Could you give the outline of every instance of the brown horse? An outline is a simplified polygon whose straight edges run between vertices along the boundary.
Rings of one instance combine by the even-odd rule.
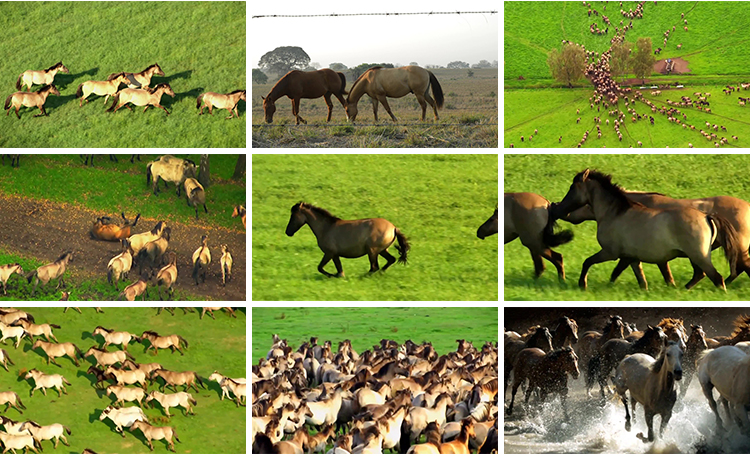
[[[304,72],[297,70],[290,71],[277,82],[266,97],[262,97],[266,123],[273,123],[273,115],[276,110],[275,101],[285,95],[292,100],[292,113],[296,120],[296,124],[307,123],[299,114],[300,102],[301,98],[312,99],[324,97],[328,109],[327,122],[331,121],[333,105],[331,101],[331,95],[335,96],[346,109],[346,102],[342,96],[348,94],[345,90],[346,79],[343,73],[334,71],[328,68],[309,72]]]
[[[76,96],[80,98],[79,107],[81,107],[84,100],[88,103],[87,97],[92,93],[101,96],[105,96],[104,104],[106,104],[110,96],[115,94],[118,90],[120,84],[127,84],[129,80],[125,73],[120,73],[111,80],[105,81],[85,81],[79,85],[76,92]]]
[[[504,350],[504,395],[507,390],[510,379],[510,375],[514,368],[518,355],[522,350],[530,348],[538,348],[542,350],[546,353],[553,351],[552,338],[548,328],[539,326],[531,328],[528,334],[520,339],[510,338],[505,341]]]
[[[230,116],[224,119],[230,119],[233,117],[239,117],[237,110],[237,105],[240,100],[246,101],[246,90],[238,90],[225,95],[212,92],[207,92],[198,96],[196,108],[200,108],[199,116],[203,114],[203,109],[207,107],[210,115],[212,115],[212,108],[216,107],[220,109],[226,109],[230,112]],[[204,106],[200,106],[202,102]]]
[[[571,344],[575,344],[579,341],[578,334],[578,326],[575,320],[564,316],[557,320],[557,327],[551,332],[552,336],[552,341],[553,347],[557,349],[571,346]]]
[[[104,217],[97,218],[90,231],[91,237],[94,239],[98,239],[108,241],[117,241],[129,238],[131,235],[131,229],[136,226],[140,216],[140,212],[132,223],[121,213],[123,224],[121,225],[110,223],[112,218]]]
[[[66,74],[70,72],[60,61],[58,63],[45,70],[40,71],[28,70],[21,74],[18,78],[16,84],[16,89],[21,90],[23,86],[26,86],[29,91],[34,84],[43,85],[53,85],[55,75],[58,71]]]
[[[286,231],[287,236],[293,236],[303,225],[308,224],[317,239],[318,245],[325,254],[318,266],[318,271],[328,277],[335,276],[327,272],[322,268],[332,259],[337,269],[336,277],[345,277],[339,257],[350,258],[357,258],[365,255],[369,257],[371,267],[369,273],[379,271],[378,255],[384,257],[388,263],[381,269],[385,272],[397,259],[386,250],[398,239],[398,245],[397,249],[400,255],[398,262],[406,265],[407,259],[407,253],[410,247],[406,237],[390,222],[381,218],[350,220],[342,220],[324,209],[303,202],[299,202],[291,208],[291,215]]]
[[[735,345],[740,342],[746,341],[750,341],[750,316],[746,315],[740,315],[734,320],[733,324],[735,328],[730,336],[717,336],[713,338],[707,338],[706,340],[709,348],[714,348],[720,346]]]
[[[127,88],[117,93],[114,97],[114,103],[106,112],[115,112],[124,105],[132,111],[128,103],[138,106],[145,106],[143,112],[145,113],[149,106],[154,106],[163,109],[168,116],[170,114],[167,109],[160,104],[161,97],[165,93],[175,98],[175,94],[169,84],[159,84],[152,89],[135,89]]]
[[[377,66],[369,69],[358,78],[353,85],[347,98],[345,108],[347,115],[347,119],[353,122],[358,114],[357,104],[361,97],[366,94],[371,98],[373,104],[374,120],[378,121],[377,113],[379,101],[384,107],[394,122],[398,121],[393,114],[386,97],[400,98],[411,93],[415,94],[422,109],[421,121],[425,120],[427,102],[433,108],[435,120],[439,120],[438,109],[443,107],[444,97],[441,86],[433,73],[418,66],[408,66],[396,68],[384,68]],[[429,92],[431,86],[434,98],[430,97]]]
[[[40,112],[32,117],[48,116],[44,106],[47,98],[50,94],[55,95],[60,95],[60,93],[54,85],[47,85],[34,92],[16,92],[7,97],[4,107],[6,110],[6,116],[9,114],[11,107],[15,109],[16,116],[20,119],[19,109],[21,106],[30,107],[35,107],[39,108]]]
[[[569,242],[573,239],[573,233],[568,230],[554,234],[554,220],[549,216],[550,202],[545,198],[535,193],[504,193],[504,244],[508,244],[519,237],[524,246],[528,248],[531,254],[535,270],[535,277],[539,277],[545,269],[542,259],[547,259],[556,267],[559,279],[564,282],[565,276],[562,255],[550,249]]]
[[[165,76],[163,71],[159,66],[157,62],[139,73],[130,73],[126,72],[124,73],[128,79],[127,85],[131,88],[138,88],[147,89],[153,76],[154,75]],[[108,76],[106,80],[112,80],[118,77],[119,73],[113,73]]]

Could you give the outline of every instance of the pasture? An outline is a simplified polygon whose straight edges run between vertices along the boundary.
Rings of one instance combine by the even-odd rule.
[[[53,332],[60,342],[72,342],[84,352],[91,346],[100,346],[102,338],[90,334],[98,325],[117,330],[140,334],[145,330],[153,329],[163,335],[177,333],[190,342],[184,356],[163,349],[155,356],[152,350],[144,353],[145,344],[132,342],[127,349],[138,363],[159,362],[167,369],[177,371],[197,371],[207,388],[191,393],[198,403],[194,408],[196,415],[185,417],[181,408],[171,409],[172,419],[167,418],[158,404],[144,411],[153,425],[175,427],[181,443],[175,443],[177,453],[205,454],[228,453],[242,454],[246,452],[246,410],[227,400],[220,401],[221,389],[215,382],[206,380],[215,369],[227,376],[244,377],[246,368],[246,315],[242,307],[236,312],[237,318],[233,319],[224,311],[214,312],[216,321],[207,316],[199,320],[200,307],[185,315],[178,308],[172,317],[166,310],[157,316],[156,309],[143,307],[118,308],[106,307],[100,315],[91,308],[81,308],[82,315],[70,308],[65,314],[62,307],[35,307],[26,310],[34,315],[37,324],[48,322],[61,326]],[[81,453],[86,447],[101,453],[117,454],[121,453],[132,454],[149,453],[148,445],[140,432],[125,431],[125,439],[121,438],[110,421],[100,422],[99,416],[104,408],[114,402],[103,391],[94,389],[95,377],[85,373],[94,358],[82,362],[79,368],[67,357],[55,359],[60,366],[48,365],[41,349],[31,350],[31,343],[25,339],[17,350],[10,343],[3,346],[16,366],[9,365],[10,372],[2,374],[1,390],[18,392],[26,409],[22,414],[12,409],[3,414],[16,421],[33,420],[43,425],[60,423],[70,427],[72,434],[66,437],[72,446],[68,448],[62,444],[55,450],[49,441],[43,442],[44,453]],[[56,391],[48,389],[46,397],[38,390],[31,398],[32,381],[23,379],[22,374],[33,368],[49,373],[60,373],[72,384],[67,387],[68,394],[58,398]],[[155,453],[166,454],[168,450],[164,441],[154,441]],[[156,389],[158,384],[150,383],[149,391]]]
[[[78,155],[21,155],[19,168],[11,168],[8,159],[0,176],[0,219],[5,230],[0,233],[0,264],[19,262],[27,273],[58,258],[64,251],[73,250],[74,258],[64,276],[73,300],[114,300],[119,292],[106,283],[108,261],[122,251],[120,243],[92,240],[89,233],[96,218],[106,215],[121,223],[120,213],[124,213],[132,221],[139,212],[142,216],[133,230],[134,234],[152,230],[160,219],[173,228],[169,247],[178,254],[178,279],[175,298],[182,299],[245,300],[245,231],[239,218],[231,218],[233,206],[245,203],[245,178],[236,182],[232,178],[238,155],[210,155],[211,185],[206,188],[208,215],[202,209],[196,222],[195,210],[187,205],[184,190],[181,197],[176,196],[173,183],[165,190],[162,182],[159,196],[153,195],[151,186],[146,185],[146,164],[159,156],[143,155],[131,164],[129,155],[120,155],[117,163],[110,161],[106,155],[96,155],[94,166],[86,166]],[[192,252],[200,246],[201,235],[207,234],[214,259],[205,284],[196,287],[190,277]],[[233,281],[222,287],[219,260],[221,255],[220,244],[228,244],[234,258]],[[9,281],[8,295],[0,299],[29,299],[32,288],[23,277],[13,275]],[[60,295],[54,279],[49,285],[38,290],[34,300],[58,300]],[[139,278],[137,269],[120,288]],[[200,155],[185,156],[199,164]],[[150,299],[158,299],[154,289]]]
[[[583,44],[587,50],[601,53],[609,49],[614,29],[623,18],[616,3],[603,11],[605,2],[590,2],[593,8],[600,11],[600,16],[588,16],[586,8],[579,2],[509,2],[505,6],[504,139],[504,147],[576,147],[587,130],[591,135],[581,147],[638,147],[639,140],[643,147],[669,148],[713,147],[723,135],[730,141],[722,147],[750,147],[750,124],[746,121],[748,105],[740,106],[738,97],[747,98],[746,89],[726,95],[721,91],[728,85],[735,86],[750,82],[750,74],[743,63],[750,55],[742,32],[750,23],[750,13],[733,2],[645,2],[643,19],[633,19],[633,29],[627,32],[626,40],[632,42],[641,37],[650,37],[654,48],[663,47],[656,61],[679,58],[686,60],[690,72],[666,75],[654,72],[646,80],[646,87],[659,86],[661,95],[651,95],[651,89],[642,89],[643,98],[660,108],[685,96],[696,100],[695,92],[709,93],[710,114],[693,106],[681,107],[680,125],[642,103],[636,103],[626,107],[622,101],[617,105],[622,112],[634,108],[638,114],[653,115],[655,121],[653,125],[647,119],[632,121],[633,113],[627,113],[621,129],[623,140],[619,140],[612,124],[605,126],[605,120],[614,121],[605,108],[590,107],[594,87],[584,77],[571,88],[553,80],[546,62],[548,53],[559,48],[562,40]],[[706,129],[705,122],[727,128],[717,132],[719,138],[708,142],[699,132]],[[601,13],[610,17],[609,34],[595,35],[588,30],[593,21],[605,28]],[[631,74],[616,78],[617,83],[638,90],[642,81]],[[635,9],[637,2],[623,2],[623,10]],[[598,139],[595,118],[599,116],[602,136]],[[668,28],[671,34],[665,46],[663,34]],[[729,23],[720,19],[729,15],[734,19]],[[688,20],[688,31],[683,30],[684,20]],[[677,84],[685,85],[683,89],[674,89]]]
[[[456,154],[452,155],[257,155],[253,155],[253,218],[253,300],[474,300],[489,301],[497,299],[497,239],[493,236],[481,241],[476,235],[477,230],[492,214],[497,203],[497,156],[493,154],[479,155]],[[309,227],[303,227],[291,238],[285,234],[292,206],[301,201],[318,206],[343,219],[384,218],[393,223],[409,239],[408,265],[395,264],[385,272],[368,275],[369,263],[366,257],[341,260],[347,278],[327,278],[316,270],[323,255]],[[332,262],[327,265],[329,272],[335,270]],[[389,251],[398,255],[393,245]]]
[[[726,195],[747,200],[746,190],[750,184],[744,171],[750,162],[750,156],[730,154],[714,155],[658,155],[654,154],[640,155],[531,155],[509,154],[504,156],[504,192],[531,192],[539,194],[553,202],[559,202],[566,194],[575,175],[586,168],[596,169],[612,176],[612,181],[629,190],[658,192],[674,198],[696,198]],[[706,278],[688,292],[683,287],[692,276],[693,271],[687,259],[674,259],[669,264],[678,287],[674,288],[666,286],[656,265],[643,264],[645,276],[649,283],[649,291],[640,290],[631,269],[624,271],[615,284],[611,285],[608,280],[616,262],[607,262],[593,266],[589,271],[587,292],[581,291],[577,284],[583,261],[600,250],[596,237],[596,223],[592,220],[575,226],[560,220],[560,229],[571,229],[575,235],[573,241],[553,249],[563,255],[567,281],[563,284],[559,283],[554,267],[545,260],[546,271],[538,280],[534,280],[534,268],[527,249],[517,240],[504,246],[504,299],[544,301],[552,300],[581,301],[637,300],[660,301],[745,300],[750,281],[746,275],[741,276],[728,286],[726,293],[715,288]],[[719,249],[712,253],[712,262],[722,276],[729,276],[729,266]]]
[[[7,2],[2,5],[4,23],[0,35],[5,57],[0,63],[0,96],[3,100],[16,91],[15,83],[20,74],[27,70],[45,70],[60,61],[70,70],[69,74],[57,73],[54,83],[62,95],[50,95],[45,106],[48,117],[31,117],[40,112],[35,108],[21,108],[21,120],[12,113],[1,120],[0,147],[77,147],[81,148],[144,147],[203,147],[241,148],[246,146],[245,102],[239,102],[240,119],[225,120],[226,110],[199,117],[196,98],[204,92],[228,93],[246,87],[246,4],[242,2],[170,2],[142,3],[120,2],[62,2],[48,3],[28,2]],[[165,94],[160,102],[171,113],[168,117],[161,109],[151,107],[144,113],[143,108],[135,107],[133,111],[122,109],[113,114],[104,111],[112,104],[112,98],[104,105],[104,97],[89,95],[90,102],[80,107],[76,92],[78,85],[88,80],[103,81],[111,74],[124,71],[137,73],[158,62],[165,76],[154,76],[150,88],[159,83],[168,83],[176,94],[173,98]]]
[[[358,104],[359,112],[355,125],[348,123],[344,109],[336,99],[332,97],[334,107],[330,126],[326,126],[327,109],[324,99],[303,99],[300,104],[300,114],[309,124],[296,126],[291,111],[291,100],[285,97],[277,101],[273,124],[265,125],[261,95],[266,96],[279,78],[270,77],[267,84],[253,84],[252,112],[253,124],[253,147],[440,147],[497,148],[498,84],[497,69],[473,69],[474,77],[468,77],[466,70],[450,69],[431,69],[439,81],[445,95],[445,106],[437,111],[441,120],[434,122],[429,106],[424,124],[403,126],[398,124],[420,124],[421,110],[416,98],[410,94],[399,99],[389,98],[388,102],[399,123],[395,126],[382,105],[378,111],[379,124],[373,127],[374,119],[369,97],[363,97]],[[347,74],[347,92],[355,81]]]

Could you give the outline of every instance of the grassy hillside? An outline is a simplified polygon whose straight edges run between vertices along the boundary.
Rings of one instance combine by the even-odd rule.
[[[576,173],[588,167],[613,175],[613,182],[632,190],[659,192],[675,198],[695,198],[725,195],[733,196],[747,200],[747,192],[750,182],[746,172],[750,159],[748,155],[600,155],[513,155],[504,156],[504,192],[533,192],[557,203],[565,196]],[[744,275],[735,280],[725,293],[715,288],[709,280],[703,279],[692,291],[685,291],[684,286],[692,276],[693,271],[687,259],[676,259],[669,263],[678,288],[667,288],[656,265],[643,264],[650,291],[641,291],[631,270],[625,271],[613,286],[609,284],[609,277],[617,262],[608,262],[593,266],[589,272],[587,292],[580,291],[577,284],[583,261],[600,250],[596,237],[596,223],[591,221],[575,226],[561,220],[561,228],[572,229],[575,234],[574,241],[554,249],[563,255],[567,278],[566,284],[559,284],[553,265],[545,261],[546,271],[538,281],[533,279],[533,267],[528,250],[517,240],[504,246],[504,299],[509,300],[566,300],[570,301],[591,300],[603,301],[610,300],[745,300],[750,286],[750,279]],[[713,252],[712,263],[724,277],[728,276],[729,268],[723,254],[718,250]]]
[[[201,321],[196,313],[184,315],[179,309],[173,317],[164,311],[157,317],[155,308],[104,308],[104,314],[95,314],[92,308],[82,308],[83,315],[71,310],[64,314],[61,307],[53,308],[26,308],[34,317],[37,323],[52,322],[62,327],[53,331],[59,341],[73,343],[85,352],[91,346],[100,344],[101,339],[90,335],[97,325],[139,334],[151,328],[163,335],[175,333],[184,337],[190,344],[184,356],[162,349],[155,357],[152,351],[144,353],[144,343],[131,343],[128,349],[138,363],[158,362],[168,369],[176,371],[196,371],[205,379],[215,370],[228,376],[245,377],[246,357],[245,342],[246,316],[243,311],[236,311],[237,319],[230,318],[224,311],[215,312],[216,321],[206,317]],[[66,436],[72,446],[68,448],[61,444],[55,451],[50,441],[43,442],[44,453],[79,453],[86,447],[100,453],[149,453],[149,448],[141,433],[125,431],[125,439],[120,437],[109,420],[99,422],[99,415],[112,400],[93,387],[94,376],[85,374],[91,362],[82,362],[78,368],[66,357],[56,359],[60,367],[48,365],[40,349],[33,351],[26,339],[17,350],[10,344],[4,347],[15,364],[0,378],[0,390],[17,392],[27,409],[22,414],[12,409],[3,414],[14,420],[33,420],[41,424],[61,423],[71,428],[72,436]],[[245,436],[246,410],[226,400],[220,401],[220,387],[210,380],[206,390],[202,389],[197,394],[191,389],[192,394],[198,403],[194,408],[196,416],[184,417],[181,407],[169,409],[174,416],[168,420],[159,406],[144,411],[154,425],[176,427],[181,443],[175,442],[177,453],[205,454],[246,452]],[[33,368],[49,373],[60,373],[73,385],[67,386],[68,394],[59,397],[54,390],[48,390],[46,397],[39,390],[31,397],[32,381],[23,379],[19,374]],[[155,453],[168,453],[165,442],[154,442]],[[157,387],[151,383],[149,391]]]
[[[482,241],[476,237],[476,229],[491,216],[497,201],[497,155],[253,155],[253,300],[495,300],[497,296],[497,239],[492,237]],[[344,220],[381,217],[389,220],[405,234],[412,247],[407,265],[395,264],[386,273],[368,276],[369,264],[367,257],[341,260],[347,279],[326,278],[316,270],[323,256],[310,229],[304,226],[291,239],[283,233],[290,217],[290,208],[301,200],[321,207]],[[327,265],[328,271],[335,271],[332,261]]]
[[[3,25],[0,29],[0,40],[3,44],[4,57],[0,62],[0,96],[3,100],[17,90],[14,85],[19,75],[26,70],[43,70],[62,60],[71,74],[58,73],[54,81],[62,95],[49,97],[46,106],[49,117],[32,118],[39,110],[23,107],[20,120],[13,116],[2,116],[0,134],[1,147],[245,147],[245,127],[244,102],[239,102],[240,119],[225,120],[226,115],[198,116],[196,97],[206,91],[224,93],[246,88],[245,37],[246,4],[242,2],[5,2],[2,6]],[[137,106],[132,112],[123,108],[114,114],[105,112],[103,97],[90,96],[91,101],[80,109],[75,94],[78,84],[90,80],[105,80],[109,74],[122,71],[139,72],[157,62],[165,73],[165,77],[155,76],[151,85],[168,82],[176,94],[174,98],[164,94],[161,102],[172,114],[168,116],[160,109],[152,107],[145,113]]]

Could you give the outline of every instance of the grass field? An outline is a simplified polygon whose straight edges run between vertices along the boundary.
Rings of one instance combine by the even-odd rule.
[[[596,21],[602,29],[606,27],[600,17],[587,15],[587,9],[579,2],[506,2],[504,39],[505,49],[504,86],[505,90],[504,147],[576,147],[587,130],[591,133],[582,147],[636,147],[639,140],[644,147],[688,147],[690,142],[696,147],[714,147],[714,141],[708,141],[698,132],[707,122],[725,126],[728,130],[717,135],[730,139],[728,147],[750,147],[750,125],[747,121],[748,108],[739,106],[737,97],[748,95],[743,93],[726,96],[720,91],[726,86],[750,82],[750,73],[744,64],[749,55],[746,32],[750,26],[750,9],[738,8],[735,2],[646,2],[644,9],[644,19],[633,19],[634,29],[628,32],[626,40],[634,42],[641,37],[650,37],[655,47],[665,48],[656,59],[681,58],[688,62],[690,73],[667,76],[652,74],[647,85],[684,84],[685,90],[663,90],[662,96],[652,97],[649,90],[642,91],[646,98],[660,107],[665,106],[668,99],[674,101],[697,92],[710,92],[711,115],[690,106],[680,109],[688,118],[679,120],[697,128],[693,131],[669,122],[666,115],[654,114],[655,122],[653,126],[647,121],[631,122],[629,114],[622,129],[623,141],[619,141],[613,127],[605,126],[606,110],[599,112],[589,108],[593,87],[585,78],[575,84],[576,88],[570,89],[553,80],[546,62],[548,53],[560,47],[561,39],[585,45],[587,50],[603,52],[609,48],[614,29],[622,18],[616,3],[604,11],[605,2],[591,2],[594,8],[609,17],[613,24],[608,35],[594,35],[589,32],[589,25]],[[651,114],[650,108],[643,104],[630,105],[640,114]],[[594,116],[601,117],[602,138],[597,140]],[[662,41],[664,31],[676,27],[665,47]],[[684,32],[681,13],[685,13],[689,30]],[[636,2],[623,2],[623,9],[635,8]],[[520,142],[521,135],[528,139],[529,135],[534,135],[533,142]],[[728,16],[733,17],[731,24],[721,20]],[[620,103],[620,111],[628,109]]]
[[[55,359],[60,366],[48,365],[40,349],[32,351],[29,341],[25,339],[17,350],[10,344],[4,346],[15,366],[9,366],[10,372],[4,373],[0,382],[1,391],[16,391],[27,408],[22,415],[13,408],[3,415],[16,421],[33,420],[43,425],[61,423],[71,428],[72,436],[66,436],[72,446],[59,445],[56,451],[50,441],[43,442],[44,453],[80,453],[86,447],[100,453],[149,453],[148,445],[140,432],[125,431],[125,439],[120,437],[109,420],[99,422],[99,415],[113,400],[93,387],[93,376],[85,373],[91,362],[85,361],[77,368],[68,357]],[[104,314],[95,314],[92,308],[82,308],[83,315],[71,309],[63,315],[62,308],[25,308],[33,314],[37,323],[51,322],[62,326],[53,333],[62,342],[72,342],[84,352],[93,345],[100,345],[101,337],[92,337],[91,333],[98,325],[139,334],[151,328],[162,334],[176,333],[184,337],[190,345],[183,356],[163,349],[155,357],[152,350],[144,355],[144,343],[131,343],[127,349],[139,363],[159,362],[167,369],[177,371],[195,371],[205,379],[215,370],[227,376],[244,377],[246,372],[246,314],[237,310],[237,319],[232,319],[223,311],[215,312],[216,321],[206,317],[201,321],[196,313],[184,315],[178,310],[174,317],[165,312],[157,317],[155,308],[104,308]],[[175,442],[177,453],[205,454],[228,453],[242,454],[246,452],[246,410],[230,401],[219,401],[220,389],[214,381],[204,381],[208,388],[192,394],[198,403],[194,408],[196,415],[185,417],[180,407],[171,409],[172,418],[168,420],[159,406],[143,410],[153,425],[176,427],[181,443]],[[68,394],[59,397],[54,390],[48,390],[46,397],[38,390],[31,398],[32,381],[23,379],[19,374],[33,368],[49,373],[60,373],[73,385],[67,386]],[[167,454],[168,450],[164,441],[154,441],[154,453]],[[149,390],[156,388],[152,383]]]
[[[332,98],[334,106],[331,123],[337,126],[295,126],[295,120],[291,113],[291,101],[285,97],[276,102],[273,126],[253,127],[253,147],[489,147],[497,147],[498,86],[497,69],[475,69],[473,77],[469,78],[465,70],[431,69],[438,79],[445,95],[445,106],[439,110],[440,123],[459,124],[450,126],[430,125],[434,119],[429,105],[424,126],[391,126],[392,121],[383,107],[379,107],[378,113],[380,126],[357,126],[347,125],[345,110],[336,99]],[[421,109],[415,96],[409,95],[398,99],[389,99],[389,104],[399,123],[420,123]],[[300,115],[310,124],[326,124],[327,108],[323,98],[301,101]],[[265,96],[277,82],[278,78],[270,78],[267,84],[253,86],[252,116],[254,124],[265,124],[261,96]],[[375,124],[369,97],[365,96],[359,102],[358,124]],[[351,87],[353,80],[347,76],[347,88]]]
[[[253,162],[253,251],[253,300],[497,300],[497,239],[492,237],[482,241],[476,237],[476,229],[491,216],[497,201],[497,155],[253,155]],[[385,273],[368,276],[369,264],[367,258],[341,259],[347,279],[326,278],[316,270],[323,256],[310,229],[304,226],[291,239],[283,233],[289,220],[291,207],[301,200],[323,208],[342,219],[387,218],[406,235],[412,247],[407,265],[396,264]],[[335,272],[332,262],[326,268]]]
[[[361,353],[375,345],[384,337],[402,343],[409,339],[415,342],[430,341],[440,356],[457,349],[456,339],[468,339],[479,349],[485,341],[496,341],[498,337],[498,307],[408,308],[285,308],[253,307],[252,312],[252,359],[254,363],[266,355],[272,343],[272,334],[277,334],[288,341],[289,346],[295,349],[313,336],[318,337],[320,344],[329,339],[335,352],[339,342],[345,339],[351,340],[353,349]]]
[[[747,190],[750,186],[750,180],[746,172],[750,159],[749,155],[512,155],[504,155],[504,192],[535,192],[554,202],[559,202],[565,196],[575,175],[587,167],[611,174],[614,182],[630,190],[659,192],[674,198],[695,198],[726,195],[748,200]],[[656,265],[643,264],[646,278],[649,282],[649,291],[640,290],[631,270],[626,270],[613,286],[609,284],[609,277],[616,263],[608,262],[592,266],[588,276],[588,290],[582,293],[577,284],[583,261],[601,249],[596,239],[596,223],[591,221],[575,226],[560,220],[561,228],[572,229],[575,234],[573,241],[554,249],[564,256],[567,280],[565,284],[560,284],[553,266],[545,260],[547,269],[540,279],[533,280],[534,271],[528,250],[517,240],[504,246],[504,299],[509,300],[565,300],[570,301],[593,300],[601,301],[618,300],[746,300],[750,279],[745,275],[738,277],[728,288],[726,293],[717,289],[705,278],[692,291],[685,291],[684,286],[692,276],[692,269],[687,259],[676,259],[669,263],[678,288],[666,287]],[[713,263],[724,277],[728,276],[729,268],[723,255],[717,249],[712,256]]]
[[[58,73],[54,81],[62,95],[49,97],[45,106],[49,117],[33,118],[38,109],[22,108],[20,121],[12,114],[0,119],[0,147],[246,147],[245,103],[239,102],[240,119],[225,120],[221,111],[211,116],[198,116],[196,97],[205,92],[227,93],[246,87],[246,2],[3,2],[0,8],[3,18],[0,40],[3,44],[4,57],[0,62],[0,78],[3,82],[0,96],[3,100],[17,90],[14,85],[19,75],[27,70],[45,70],[60,61],[70,70],[69,74]],[[155,63],[159,64],[166,76],[153,76],[152,85],[168,82],[177,96],[164,95],[160,103],[172,114],[168,116],[160,109],[152,107],[145,113],[137,107],[130,111],[123,108],[114,114],[105,112],[103,97],[89,96],[90,102],[79,108],[75,93],[79,84],[89,80],[105,80],[109,74],[122,71],[139,72]]]

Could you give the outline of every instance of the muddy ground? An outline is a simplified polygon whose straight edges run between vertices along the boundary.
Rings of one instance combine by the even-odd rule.
[[[121,252],[120,243],[92,240],[88,232],[96,218],[106,214],[98,214],[86,209],[68,205],[13,196],[0,195],[0,248],[10,252],[51,262],[68,250],[74,251],[74,257],[69,267],[71,275],[67,289],[74,289],[78,278],[93,278],[106,279],[106,268],[110,259]],[[225,300],[234,301],[246,299],[246,233],[240,223],[237,230],[203,226],[201,221],[189,226],[167,220],[168,226],[172,227],[169,250],[177,253],[178,282],[175,288],[210,300]],[[205,283],[196,286],[191,277],[193,252],[200,246],[201,235],[208,233],[212,259]],[[221,256],[220,244],[228,244],[233,257],[233,277],[226,287],[222,287],[219,260]],[[141,217],[133,233],[140,233],[152,230],[158,221]],[[136,266],[126,285],[138,278]],[[115,219],[120,220],[118,215],[108,214]],[[150,299],[157,299],[156,294],[150,295]]]

